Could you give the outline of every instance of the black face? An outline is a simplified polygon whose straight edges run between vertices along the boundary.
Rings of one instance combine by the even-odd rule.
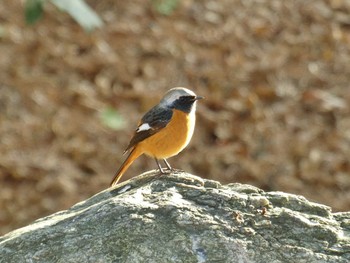
[[[190,113],[191,110],[193,105],[196,100],[196,96],[193,96],[187,95],[185,96],[181,96],[174,102],[173,107],[174,108],[182,111],[188,113]]]

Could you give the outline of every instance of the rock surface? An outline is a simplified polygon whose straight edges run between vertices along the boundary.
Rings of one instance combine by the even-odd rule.
[[[330,207],[310,202],[303,197],[279,192],[266,192],[248,185],[236,184],[222,185],[216,181],[204,180],[198,177],[180,172],[174,172],[166,176],[159,176],[154,172],[148,172],[115,187],[99,193],[87,200],[79,203],[69,209],[38,220],[29,226],[13,231],[0,238],[0,262],[138,262],[299,262],[350,262],[350,213],[332,213]]]

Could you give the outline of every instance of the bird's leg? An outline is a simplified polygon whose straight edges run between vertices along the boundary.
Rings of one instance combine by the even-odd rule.
[[[165,164],[169,170],[174,170],[172,168],[166,159],[163,159],[163,160]]]
[[[159,161],[156,157],[155,160],[160,171],[160,173],[164,174],[165,173],[159,162]]]

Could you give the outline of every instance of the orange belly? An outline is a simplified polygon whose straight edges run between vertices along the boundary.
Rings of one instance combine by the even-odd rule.
[[[185,114],[184,112],[177,110],[173,110],[173,114],[172,118],[170,122],[167,126],[157,133],[139,143],[137,147],[143,152],[148,155],[154,157],[158,159],[165,159],[176,155],[185,148],[188,144],[193,134],[195,121],[195,117],[194,112],[190,114]]]

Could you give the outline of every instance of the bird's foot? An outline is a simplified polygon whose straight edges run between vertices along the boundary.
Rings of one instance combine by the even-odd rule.
[[[171,173],[174,169],[172,168],[168,169],[170,168],[160,168],[159,170],[160,174],[167,174]]]

